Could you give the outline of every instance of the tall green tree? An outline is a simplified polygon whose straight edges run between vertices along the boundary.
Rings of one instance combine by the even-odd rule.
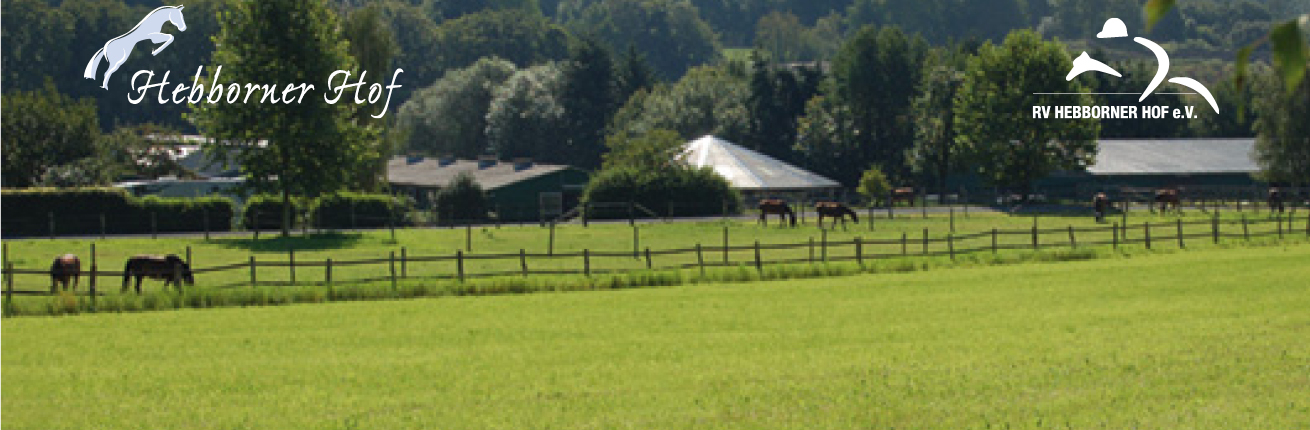
[[[503,10],[489,10],[468,15],[442,23],[438,28],[437,39],[438,51],[431,54],[438,56],[440,66],[447,70],[465,67],[488,55],[502,58],[524,67],[542,62],[567,59],[571,35],[563,28],[551,22],[540,15],[519,9]]]
[[[693,69],[675,83],[657,86],[648,92],[638,92],[615,114],[610,128],[612,134],[626,132],[635,135],[642,135],[657,129],[674,130],[685,139],[691,139],[711,133],[721,138],[737,142],[745,141],[749,129],[748,122],[747,99],[749,95],[748,81],[746,77],[730,69],[704,66]]]
[[[600,168],[606,130],[610,119],[619,104],[613,60],[607,48],[594,38],[583,37],[578,39],[571,48],[570,58],[563,66],[563,85],[561,89],[560,102],[565,111],[567,127],[564,144],[559,150],[576,166],[588,169]]]
[[[915,143],[907,157],[915,173],[932,178],[932,184],[939,192],[946,193],[947,179],[956,169],[960,148],[955,127],[955,101],[964,75],[949,62],[941,60],[930,62],[931,66],[926,70],[918,89],[920,94],[914,99],[912,109],[915,126]]]
[[[630,45],[647,54],[649,61],[662,78],[673,80],[680,78],[689,68],[709,62],[718,56],[720,47],[714,31],[700,16],[696,7],[686,2],[674,0],[603,0],[587,7],[578,18],[569,21],[566,25],[578,32],[594,32],[597,38],[610,44],[610,49],[617,51]]]
[[[486,153],[490,145],[487,135],[487,121],[495,90],[509,79],[517,70],[513,63],[496,58],[484,58],[471,66],[451,71],[433,85],[420,90],[398,110],[398,126],[406,137],[404,146],[407,150],[437,155],[452,155],[464,158],[473,158]]]
[[[904,181],[910,176],[904,154],[913,145],[914,137],[910,110],[927,50],[927,44],[922,38],[909,36],[896,27],[878,29],[869,25],[860,30],[839,52],[833,63],[833,73],[836,101],[846,104],[854,118],[863,164],[878,164],[893,181]]]
[[[976,56],[970,59],[964,80],[956,98],[955,125],[966,154],[981,176],[997,185],[1021,191],[1025,198],[1031,194],[1033,182],[1057,170],[1073,170],[1085,167],[1094,161],[1097,150],[1096,140],[1100,123],[1094,119],[1033,118],[1033,106],[1091,106],[1096,101],[1086,93],[1091,91],[1077,80],[1065,81],[1065,75],[1073,64],[1065,47],[1058,42],[1046,41],[1033,31],[1021,30],[1009,35],[1002,45],[984,44]]]
[[[518,70],[503,84],[496,89],[487,115],[487,136],[489,144],[489,152],[502,157],[530,157],[543,162],[562,164],[573,163],[564,152],[557,150],[562,146],[568,125],[565,107],[560,100],[564,85],[564,72],[559,64],[553,62]]]
[[[1261,175],[1265,180],[1300,185],[1310,185],[1310,120],[1310,80],[1304,80],[1291,92],[1284,91],[1280,79],[1268,79],[1260,87],[1253,107],[1257,117],[1255,124],[1257,135],[1255,158],[1261,169]]]
[[[75,100],[60,93],[50,82],[40,91],[22,91],[5,94],[3,100],[2,132],[3,136],[3,187],[29,187],[39,184],[51,169],[96,155],[96,143],[100,136],[95,103],[89,99]]]
[[[262,103],[204,103],[194,105],[192,117],[200,129],[215,140],[207,145],[217,161],[239,164],[249,186],[257,191],[280,193],[283,203],[282,235],[289,235],[292,196],[312,197],[342,189],[354,181],[350,169],[361,156],[367,156],[367,141],[373,133],[353,120],[358,107],[348,100],[333,104],[308,99],[298,104]],[[220,18],[222,29],[215,40],[217,47],[211,64],[223,64],[223,80],[229,82],[303,83],[324,82],[337,70],[354,71],[352,77],[359,76],[355,61],[348,53],[348,44],[338,32],[338,18],[324,0],[233,0]],[[212,81],[207,75],[201,82]]]

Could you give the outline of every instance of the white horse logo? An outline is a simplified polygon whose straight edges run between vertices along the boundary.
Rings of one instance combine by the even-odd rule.
[[[156,44],[163,43],[153,51],[151,55],[156,55],[167,47],[174,40],[173,36],[162,32],[163,23],[167,21],[172,23],[181,31],[186,31],[186,24],[182,13],[183,5],[159,7],[151,12],[130,31],[123,35],[110,40],[92,57],[85,70],[84,77],[88,79],[95,79],[99,62],[103,58],[109,62],[109,68],[105,73],[102,88],[107,89],[110,77],[127,59],[135,45],[139,42],[147,39]]]

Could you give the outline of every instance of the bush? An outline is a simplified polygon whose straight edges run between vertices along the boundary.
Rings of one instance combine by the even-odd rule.
[[[283,218],[283,203],[281,195],[268,195],[253,195],[246,203],[243,209],[241,225],[247,229],[272,230],[281,230]],[[302,205],[294,196],[291,200],[291,206],[292,217],[291,224],[288,228],[294,228],[297,220],[301,213]]]
[[[892,188],[890,182],[880,168],[875,166],[864,172],[860,180],[858,188],[858,192],[865,197],[871,202],[885,198],[891,192]]]
[[[350,228],[372,228],[389,226],[389,220],[399,224],[412,207],[412,202],[386,194],[370,194],[346,192],[322,197],[315,201],[310,210],[313,225],[319,228],[339,229]]]
[[[700,169],[673,167],[657,170],[646,170],[629,167],[602,170],[588,184],[581,199],[588,203],[636,203],[661,216],[667,216],[671,207],[677,216],[697,216],[722,215],[725,209],[729,214],[741,211],[741,197],[726,180],[708,168]],[[606,210],[598,206],[588,215],[595,218],[619,218],[628,216],[627,209],[617,210]]]
[[[50,234],[52,220],[55,234],[99,234],[102,230],[108,234],[136,234],[158,232],[203,231],[207,220],[211,231],[230,231],[235,207],[231,200],[223,197],[182,198],[134,197],[124,190],[115,188],[84,188],[64,189],[34,188],[18,190],[4,190],[2,199],[3,229],[5,236],[42,236]],[[155,225],[151,226],[151,213],[155,216]]]
[[[487,220],[488,199],[482,188],[470,174],[462,173],[455,178],[449,185],[443,188],[437,193],[435,200],[439,221],[447,224]]]

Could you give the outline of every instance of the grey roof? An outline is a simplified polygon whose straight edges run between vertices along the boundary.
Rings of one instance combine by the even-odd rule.
[[[1099,141],[1099,152],[1096,163],[1086,169],[1092,175],[1245,173],[1255,172],[1259,170],[1253,156],[1255,138],[1223,138],[1219,139],[1103,139]]]
[[[525,165],[518,165],[508,162],[499,162],[487,167],[481,167],[478,160],[453,160],[448,164],[443,164],[440,159],[427,157],[395,157],[387,162],[387,176],[390,184],[438,188],[446,186],[458,175],[466,172],[472,175],[479,185],[485,190],[494,190],[521,181],[572,168],[568,166],[533,163]]]
[[[686,144],[683,153],[679,155],[679,159],[694,167],[709,167],[728,180],[732,187],[743,190],[797,190],[839,188],[838,182],[713,136],[705,136]]]

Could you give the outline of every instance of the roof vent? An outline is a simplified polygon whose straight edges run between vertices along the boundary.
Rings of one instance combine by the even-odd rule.
[[[489,168],[497,165],[498,161],[496,157],[491,155],[485,155],[479,157],[478,162],[478,169],[484,169]]]
[[[417,155],[411,154],[406,157],[406,164],[415,164],[420,163],[424,161],[424,157],[421,155]]]
[[[453,155],[447,154],[442,156],[438,159],[438,163],[439,167],[443,167],[448,166],[455,163],[456,159]]]
[[[520,171],[529,169],[533,167],[533,159],[526,157],[522,157],[513,159],[513,163],[515,171]]]

